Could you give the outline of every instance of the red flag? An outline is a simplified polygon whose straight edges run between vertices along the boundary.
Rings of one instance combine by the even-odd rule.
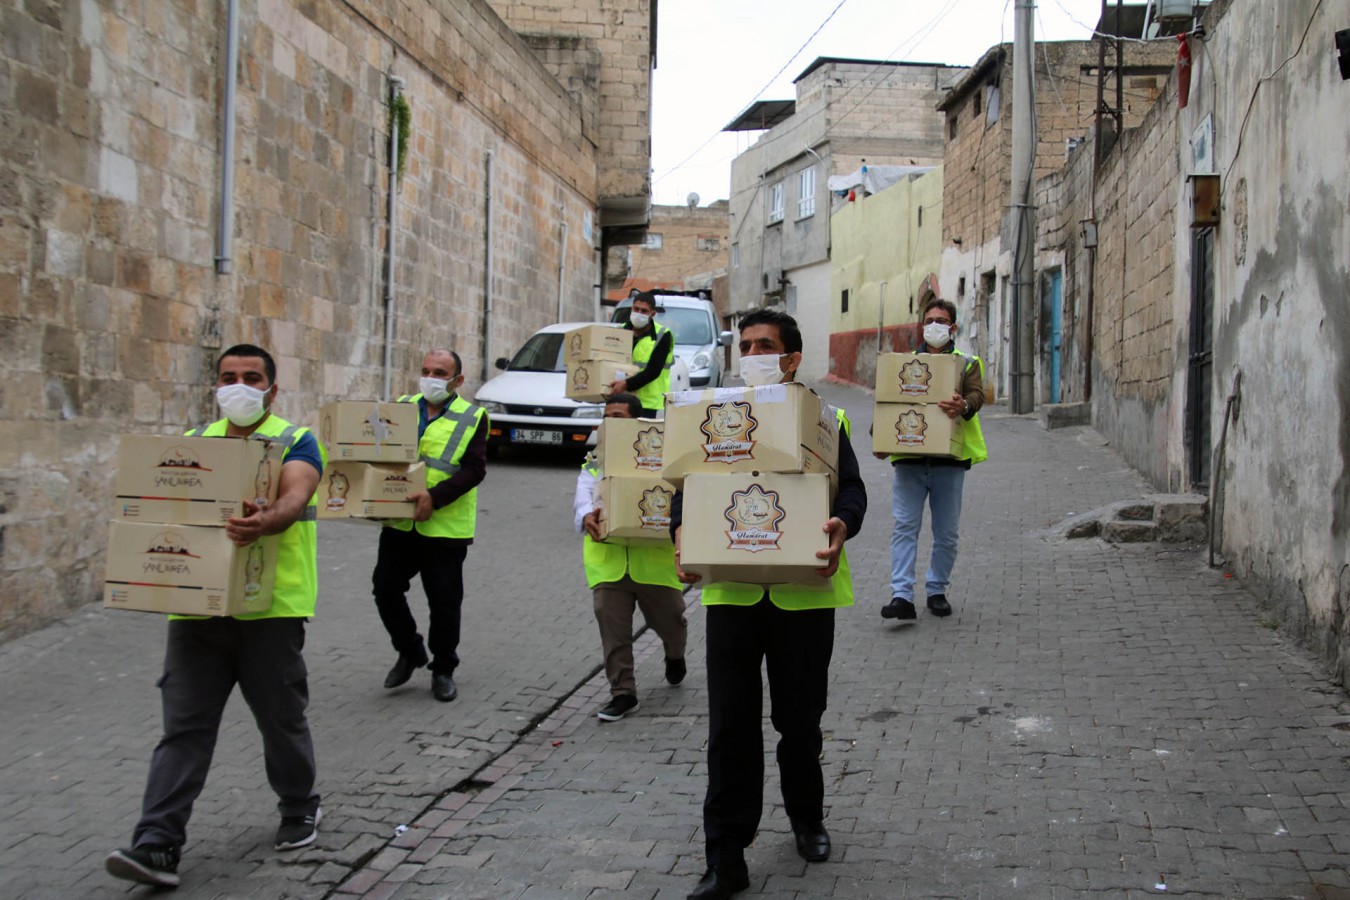
[[[1179,42],[1177,64],[1178,86],[1178,100],[1180,109],[1186,108],[1188,104],[1192,67],[1192,57],[1187,34],[1182,34],[1177,36]]]

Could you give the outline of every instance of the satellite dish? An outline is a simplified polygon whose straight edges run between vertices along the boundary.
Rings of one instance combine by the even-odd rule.
[[[692,192],[687,196],[686,201],[687,205],[691,210],[697,207],[700,201],[699,195],[695,192]]]

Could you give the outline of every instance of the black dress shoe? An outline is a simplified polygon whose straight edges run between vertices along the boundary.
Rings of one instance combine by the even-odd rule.
[[[748,870],[743,863],[739,866],[709,868],[705,873],[693,892],[687,895],[687,900],[724,900],[749,887]]]
[[[802,858],[810,862],[821,862],[828,859],[831,851],[831,841],[822,821],[810,822],[799,819],[792,819],[791,824],[795,838],[797,851]]]
[[[927,607],[933,615],[940,617],[948,616],[952,614],[952,608],[944,594],[935,594],[927,598]]]
[[[443,702],[453,701],[457,696],[457,687],[451,674],[435,673],[432,680],[432,691],[436,700]]]
[[[400,654],[398,659],[387,675],[383,685],[387,689],[391,689],[402,685],[408,681],[415,670],[426,665],[428,660],[424,652],[420,657],[411,657],[405,654]]]

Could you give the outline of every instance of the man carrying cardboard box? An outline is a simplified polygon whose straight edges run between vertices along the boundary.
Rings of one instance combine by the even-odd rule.
[[[654,292],[647,291],[637,294],[632,301],[629,320],[624,327],[633,332],[633,362],[642,367],[640,371],[626,379],[617,380],[610,385],[610,394],[630,392],[637,394],[645,417],[657,417],[664,406],[664,396],[670,390],[673,361],[673,334],[668,328],[655,321],[656,308]]]
[[[832,848],[824,824],[824,786],[820,755],[824,739],[819,725],[827,704],[829,666],[833,650],[834,609],[853,605],[852,581],[843,544],[860,530],[868,501],[849,436],[849,422],[842,410],[835,410],[840,430],[838,446],[839,489],[822,530],[829,535],[829,548],[816,554],[823,563],[817,574],[830,580],[822,587],[788,584],[770,586],[725,582],[706,585],[701,594],[707,617],[707,671],[709,700],[708,787],[703,807],[707,869],[689,900],[719,900],[746,889],[750,882],[743,851],[754,838],[762,812],[764,776],[761,664],[767,660],[772,724],[780,735],[777,751],[783,797],[799,855],[811,863],[827,860]],[[740,322],[741,376],[748,386],[793,380],[801,361],[802,337],[794,318],[775,310],[757,310]],[[671,520],[677,566],[683,515],[683,494],[676,494]],[[679,570],[679,579],[691,584],[699,577]]]
[[[624,545],[599,542],[602,532],[594,493],[603,473],[593,459],[587,459],[578,477],[574,500],[574,528],[583,534],[583,559],[588,585],[593,591],[593,606],[601,638],[606,676],[611,688],[611,701],[596,713],[601,721],[617,721],[638,709],[633,651],[633,613],[636,606],[664,644],[666,682],[678,686],[686,675],[685,651],[687,636],[687,623],[681,586],[675,568],[673,544],[663,541],[639,541]],[[635,394],[623,393],[611,396],[605,406],[605,418],[641,418],[642,406]]]
[[[431,663],[433,696],[441,702],[454,701],[458,692],[452,675],[460,662],[456,650],[460,639],[463,592],[463,565],[476,528],[476,489],[485,477],[489,420],[484,410],[458,396],[456,391],[464,382],[460,358],[454,351],[437,348],[426,353],[421,370],[420,393],[400,398],[400,402],[415,402],[419,409],[419,454],[427,469],[427,489],[407,496],[417,507],[412,519],[391,520],[382,528],[373,580],[374,598],[381,620],[399,657],[385,678],[384,687],[391,690],[407,682],[415,670]],[[413,576],[420,574],[431,617],[425,645],[405,596]]]
[[[957,329],[955,305],[949,301],[933,297],[926,303],[922,317],[924,338],[919,353],[951,353],[967,359],[959,390],[936,404],[959,426],[951,445],[964,448],[960,457],[921,456],[908,454],[889,455],[893,468],[893,505],[894,526],[891,543],[891,601],[882,608],[881,616],[903,625],[915,623],[917,615],[913,602],[918,542],[925,499],[930,507],[933,538],[932,557],[926,575],[926,604],[932,614],[941,618],[951,614],[952,608],[946,596],[957,554],[959,521],[965,473],[971,466],[988,458],[978,414],[985,401],[983,364],[979,357],[958,352],[952,342]]]
[[[321,814],[312,741],[305,713],[308,702],[307,675],[302,653],[306,620],[314,615],[317,592],[315,494],[324,466],[323,450],[308,429],[290,424],[269,412],[277,394],[275,361],[265,349],[241,343],[226,350],[218,361],[216,399],[226,418],[187,432],[189,436],[267,438],[285,446],[276,501],[263,508],[246,500],[242,516],[228,518],[224,531],[239,548],[274,535],[279,544],[271,606],[265,611],[217,618],[171,617],[161,687],[164,733],[153,754],[139,822],[130,847],[113,851],[106,859],[106,868],[115,877],[168,888],[179,884],[177,868],[193,804],[205,784],[224,707],[237,683],[261,731],[267,779],[279,798],[280,823],[273,846],[283,851],[313,843]]]

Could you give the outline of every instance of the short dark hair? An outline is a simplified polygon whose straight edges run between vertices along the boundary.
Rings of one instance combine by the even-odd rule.
[[[642,417],[644,409],[640,400],[636,395],[628,392],[620,392],[608,396],[605,401],[605,406],[613,404],[622,404],[626,406],[631,417],[636,418]]]
[[[656,298],[656,293],[653,291],[643,291],[633,295],[631,299],[631,304],[635,304],[640,301],[645,303],[655,310],[657,305]]]
[[[752,311],[739,321],[739,329],[742,333],[749,327],[757,325],[770,325],[776,327],[781,341],[787,353],[801,352],[803,345],[801,333],[795,318],[779,310],[767,308]]]
[[[927,312],[931,309],[936,308],[940,309],[948,314],[953,324],[957,322],[957,314],[955,305],[950,301],[936,297],[932,297],[925,303],[922,311],[921,318],[926,317]]]
[[[264,369],[269,385],[276,384],[276,364],[270,353],[262,348],[251,344],[241,343],[230,347],[221,353],[217,360],[216,369],[219,374],[221,362],[228,357],[250,357],[261,358],[264,363]]]
[[[426,352],[425,356],[442,353],[448,355],[453,359],[456,368],[455,375],[458,376],[463,374],[463,369],[461,360],[458,354],[449,348],[435,347]]]

